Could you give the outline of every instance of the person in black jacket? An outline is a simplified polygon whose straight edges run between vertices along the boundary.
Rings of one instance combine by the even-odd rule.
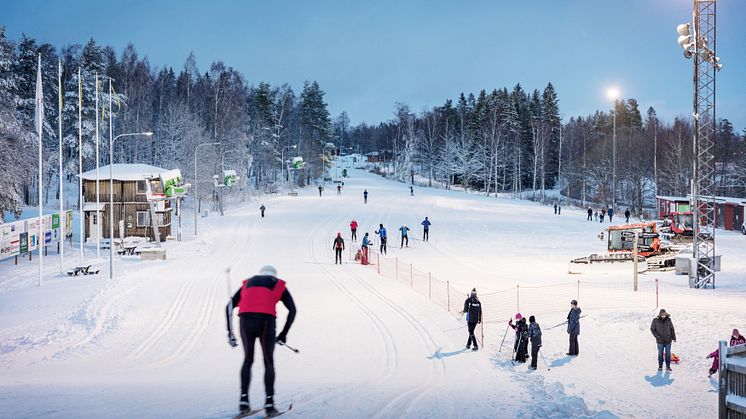
[[[571,308],[567,317],[567,332],[569,335],[569,350],[567,355],[572,356],[578,356],[579,354],[578,336],[580,333],[580,324],[579,322],[581,310],[578,306],[578,302],[575,300],[571,300]]]
[[[542,345],[542,333],[539,324],[535,321],[535,316],[531,315],[529,318],[529,324],[528,328],[527,333],[528,338],[531,344],[531,363],[529,368],[535,370],[537,369],[537,362],[539,350]]]
[[[333,248],[335,251],[335,264],[340,263],[338,264],[342,264],[342,252],[345,248],[345,246],[344,241],[341,235],[341,232],[338,232],[338,234],[333,243]]]
[[[277,413],[273,400],[275,375],[273,355],[275,343],[284,345],[287,339],[287,335],[296,315],[296,308],[292,297],[286,287],[285,281],[278,279],[276,269],[269,265],[261,268],[259,274],[243,281],[241,288],[236,292],[226,306],[227,327],[229,344],[233,347],[238,346],[232,327],[232,315],[234,308],[239,308],[240,334],[244,350],[244,359],[241,370],[241,393],[239,407],[240,412],[246,412],[250,410],[250,406],[248,397],[255,342],[258,337],[263,354],[265,371],[264,378],[266,396],[264,408],[266,414],[270,416]],[[276,305],[280,300],[288,310],[286,322],[281,332],[276,337]]]
[[[510,318],[508,325],[515,331],[515,338],[514,349],[515,361],[522,363],[526,361],[528,354],[527,355],[528,348],[527,327],[526,320],[519,312],[515,316],[516,321],[515,325]]]
[[[671,371],[670,362],[671,364],[671,343],[676,341],[676,337],[675,330],[669,315],[664,309],[661,309],[658,316],[652,320],[650,330],[654,337],[655,337],[658,350],[658,370],[661,372],[665,354],[666,371]]]
[[[474,332],[476,325],[482,322],[482,311],[481,304],[477,296],[475,287],[471,292],[470,296],[464,301],[464,308],[461,314],[466,313],[466,317],[469,335],[467,340],[466,349],[470,349],[473,343],[473,351],[478,351],[478,344],[474,334]]]

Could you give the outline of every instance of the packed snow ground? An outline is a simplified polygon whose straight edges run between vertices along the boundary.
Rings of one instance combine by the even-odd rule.
[[[412,198],[406,185],[353,169],[340,197],[330,184],[321,199],[312,185],[295,197],[268,197],[266,219],[259,218],[259,201],[199,220],[200,236],[192,236],[191,217],[185,217],[184,243],[168,242],[168,261],[148,263],[131,258],[116,259],[116,280],[108,281],[105,261],[99,277],[59,277],[55,252],[45,259],[47,278],[43,288],[36,287],[36,263],[0,261],[0,417],[228,417],[237,409],[241,350],[228,347],[223,309],[230,293],[264,264],[275,264],[297,302],[299,313],[287,341],[300,349],[299,355],[277,346],[277,404],[295,404],[288,417],[642,417],[714,417],[718,405],[715,382],[707,379],[708,354],[735,326],[746,330],[746,313],[736,308],[744,286],[746,236],[722,232],[717,241],[724,262],[718,289],[705,295],[706,308],[693,303],[687,288],[666,294],[678,336],[672,350],[683,358],[671,374],[656,374],[655,342],[648,329],[657,307],[629,299],[630,274],[621,270],[568,276],[567,261],[605,248],[596,236],[603,226],[586,220],[582,210],[565,209],[556,217],[551,208],[527,202],[417,187]],[[577,294],[534,288],[535,302],[520,306],[524,315],[536,314],[544,330],[543,353],[550,368],[528,373],[525,365],[511,366],[509,349],[498,350],[507,319],[485,325],[486,347],[475,353],[462,350],[466,339],[465,323],[404,285],[376,274],[375,270],[351,263],[333,265],[332,239],[340,231],[349,241],[349,222],[354,217],[360,224],[359,236],[383,223],[391,235],[389,254],[465,291],[475,286],[482,295],[519,285],[528,287],[584,281],[610,284],[602,291],[581,289],[580,306],[584,307],[579,358],[566,357],[567,336],[563,328],[547,329],[565,319],[567,304]],[[255,406],[263,401],[261,356],[257,354],[250,400]],[[513,314],[513,305],[485,297],[486,311]],[[686,285],[686,280],[667,273],[641,275],[641,283],[649,285],[653,278]],[[404,223],[413,229],[409,248],[399,249],[397,228]],[[419,223],[427,215],[433,222],[429,243],[421,242]],[[370,191],[369,204],[362,204],[362,189]],[[278,324],[283,325],[285,310],[280,306]],[[69,252],[71,265],[77,261],[74,249]],[[224,270],[231,266],[230,284]]]

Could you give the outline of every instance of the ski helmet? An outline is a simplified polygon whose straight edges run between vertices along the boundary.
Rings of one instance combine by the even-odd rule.
[[[522,313],[518,313],[515,315],[515,319],[518,320],[520,320],[524,317],[520,314]]]
[[[275,267],[271,265],[265,265],[261,269],[260,268],[259,275],[263,275],[277,277],[277,271]]]

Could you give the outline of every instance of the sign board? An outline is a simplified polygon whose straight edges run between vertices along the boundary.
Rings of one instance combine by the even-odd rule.
[[[19,235],[19,254],[27,254],[29,250],[28,233],[24,232]]]
[[[67,211],[65,215],[65,237],[72,237],[73,233],[73,215],[72,211]]]
[[[54,213],[56,214],[52,214],[52,228],[54,229],[58,229],[60,226],[60,214]]]
[[[0,260],[26,253],[38,249],[40,240],[38,229],[38,217],[17,221],[9,223],[0,224]],[[61,218],[59,213],[53,213],[42,217],[44,244],[45,246],[59,241],[63,239],[60,227],[60,222]],[[67,220],[65,228],[66,233],[65,237],[72,237],[72,211],[66,211],[65,216]]]

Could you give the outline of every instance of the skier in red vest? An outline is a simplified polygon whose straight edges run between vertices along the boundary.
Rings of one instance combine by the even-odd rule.
[[[353,242],[357,240],[356,232],[358,227],[358,225],[357,221],[353,219],[350,224],[351,234],[351,241],[353,241]]]
[[[273,355],[275,343],[285,345],[288,331],[292,324],[296,315],[296,309],[293,299],[286,287],[285,281],[278,279],[276,269],[269,265],[261,268],[259,274],[244,281],[242,286],[233,296],[226,308],[227,323],[229,344],[234,348],[238,345],[232,329],[232,317],[233,309],[239,308],[240,334],[244,350],[244,359],[241,371],[241,393],[239,407],[240,412],[245,413],[251,411],[248,396],[254,352],[255,339],[259,339],[263,355],[265,369],[264,380],[266,396],[264,407],[265,414],[270,417],[278,414],[273,398],[275,377]],[[287,320],[281,332],[276,337],[276,305],[281,300],[288,310]]]

